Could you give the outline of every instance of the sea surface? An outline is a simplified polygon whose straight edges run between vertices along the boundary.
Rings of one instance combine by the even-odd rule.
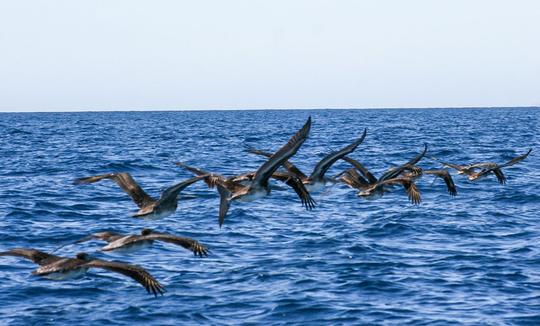
[[[161,242],[131,254],[99,252],[102,242],[94,241],[64,247],[56,253],[70,257],[83,250],[98,258],[142,265],[164,285],[167,293],[156,298],[137,283],[120,274],[94,269],[79,278],[56,282],[31,275],[34,263],[15,257],[0,257],[0,324],[27,325],[91,324],[96,325],[283,324],[336,325],[344,324],[431,325],[540,325],[540,109],[499,109],[301,110],[74,113],[0,113],[0,251],[20,246],[48,251],[94,232],[107,230],[135,234],[146,228],[192,237],[209,246],[210,256],[199,259],[183,248]],[[509,182],[501,186],[493,176],[472,183],[452,171],[459,193],[454,199],[447,192],[443,182],[426,176],[418,182],[424,200],[418,207],[411,204],[401,187],[386,193],[381,199],[365,200],[344,184],[331,185],[312,195],[319,205],[312,212],[304,209],[292,191],[274,181],[271,196],[250,203],[233,202],[223,228],[218,227],[219,194],[200,182],[183,191],[176,214],[157,220],[141,220],[130,216],[138,209],[113,181],[106,180],[90,185],[72,185],[74,178],[112,172],[129,172],[149,194],[156,196],[167,186],[192,177],[173,163],[179,161],[228,176],[255,170],[265,159],[245,152],[247,146],[274,151],[284,144],[311,114],[313,121],[310,137],[291,160],[308,173],[327,152],[346,146],[367,128],[367,138],[352,155],[378,176],[391,167],[408,161],[428,143],[428,153],[419,165],[425,168],[441,167],[433,157],[456,163],[503,162],[534,148],[528,159],[504,170]],[[341,161],[330,170],[331,176],[348,167]]]

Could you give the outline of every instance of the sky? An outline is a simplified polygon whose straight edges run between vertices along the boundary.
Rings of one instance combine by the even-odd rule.
[[[457,0],[419,1],[273,0],[162,1],[110,0],[100,1],[8,0],[0,2],[0,111],[61,111],[315,108],[467,107],[474,106],[540,106],[540,1]]]

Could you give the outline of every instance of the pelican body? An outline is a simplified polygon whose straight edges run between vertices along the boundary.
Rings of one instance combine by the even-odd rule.
[[[158,200],[148,195],[136,182],[129,173],[112,173],[76,179],[73,184],[90,184],[105,179],[109,179],[114,181],[120,186],[122,190],[128,194],[139,208],[138,212],[132,216],[135,217],[154,219],[165,217],[171,215],[176,211],[178,204],[178,197],[181,191],[190,185],[204,178],[204,176],[198,176],[179,183],[169,187],[162,192]]]
[[[75,258],[61,257],[46,253],[38,250],[25,248],[16,248],[4,252],[0,252],[0,256],[12,256],[23,257],[41,266],[32,272],[31,274],[54,280],[63,280],[80,276],[84,274],[91,268],[101,268],[128,276],[144,286],[148,293],[152,293],[156,296],[164,292],[162,285],[149,273],[144,269],[138,266],[123,263],[100,260],[91,258],[87,253],[78,253]]]
[[[156,241],[161,241],[181,246],[186,249],[191,251],[196,256],[204,257],[208,255],[208,248],[192,238],[178,236],[165,233],[160,233],[146,228],[142,230],[140,235],[125,235],[113,232],[100,232],[92,234],[74,242],[79,243],[95,239],[104,241],[108,244],[100,249],[102,251],[134,252],[152,245]]]

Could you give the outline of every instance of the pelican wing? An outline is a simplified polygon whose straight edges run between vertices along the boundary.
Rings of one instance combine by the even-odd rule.
[[[112,262],[100,260],[91,260],[83,265],[84,267],[95,268],[99,268],[104,269],[115,272],[120,273],[133,279],[139,283],[144,286],[148,293],[152,293],[156,296],[159,294],[163,295],[164,290],[162,285],[148,272],[144,269],[138,266],[122,263],[116,262]]]
[[[503,185],[506,184],[506,178],[501,169],[497,168],[492,170],[494,171],[493,172],[497,178],[498,182]]]
[[[491,167],[481,170],[477,175],[478,178],[489,174],[492,173],[496,176],[499,183],[503,185],[506,184],[506,178],[499,166],[495,165]]]
[[[132,198],[139,208],[142,208],[156,201],[146,193],[136,182],[129,173],[122,172],[124,173],[113,173],[82,178],[77,179],[73,182],[76,184],[87,184],[97,182],[104,179],[110,179],[115,181],[122,189],[125,192]]]
[[[427,144],[424,145],[424,150],[408,162],[402,165],[392,169],[387,172],[383,174],[379,180],[382,181],[390,179],[395,178],[401,174],[408,166],[413,166],[415,165],[423,158],[427,151]]]
[[[497,178],[499,183],[501,184],[505,184],[506,182],[506,178],[503,173],[501,169],[505,167],[511,166],[523,160],[528,157],[529,153],[530,154],[532,150],[531,148],[527,153],[524,154],[514,158],[507,162],[503,164],[497,165],[499,164],[493,164],[489,166],[488,167],[488,168],[480,172],[479,173],[480,176],[483,175],[493,172]]]
[[[286,160],[283,164],[283,165],[288,172],[303,180],[307,179],[307,176],[299,169],[293,164],[290,161]],[[263,151],[252,148],[248,148],[247,151],[254,154],[264,156],[265,156],[269,158],[274,154],[267,152]]]
[[[110,242],[122,237],[122,235],[117,233],[111,232],[99,232],[97,233],[91,234],[89,235],[72,242],[61,245],[53,250],[52,252],[55,252],[60,249],[66,246],[74,244],[82,243],[90,240],[97,239],[102,240],[108,242]]]
[[[253,182],[255,185],[266,186],[268,180],[281,164],[295,154],[303,143],[307,138],[311,127],[311,117],[309,117],[307,121],[301,129],[294,135],[290,139],[287,143],[269,158],[256,172]]]
[[[367,133],[367,129],[365,129],[361,137],[356,140],[352,143],[343,148],[338,151],[333,152],[329,154],[320,161],[317,164],[314,168],[310,176],[310,180],[318,180],[322,179],[327,171],[336,161],[353,152],[363,141]]]
[[[355,168],[351,168],[349,169],[344,171],[341,175],[340,180],[346,184],[354,188],[358,189],[362,189],[369,185],[369,182],[357,172]]]
[[[191,172],[196,175],[201,175],[210,174],[210,173],[201,169],[190,166],[182,162],[176,162],[175,164],[178,166],[183,168]]]
[[[226,189],[224,185],[218,182],[217,186],[220,197],[219,220],[219,224],[220,228],[223,225],[225,217],[229,209],[231,200],[230,198],[232,194],[228,189]]]
[[[367,180],[368,182],[373,184],[377,182],[378,180],[370,171],[357,161],[349,157],[346,156],[342,159],[354,166],[357,170],[361,172]]]
[[[455,196],[457,195],[457,190],[452,178],[448,170],[442,169],[440,170],[424,170],[423,173],[437,176],[438,177],[443,179],[447,187],[448,191],[450,195]]]
[[[523,160],[528,157],[529,153],[530,154],[532,150],[531,148],[527,153],[524,154],[514,158],[507,162],[503,164],[497,166],[498,168],[502,168],[506,167],[511,166]]]
[[[142,236],[140,240],[157,240],[175,244],[175,245],[179,245],[186,249],[191,251],[197,256],[203,257],[208,255],[208,248],[197,241],[191,238],[185,237],[181,237],[173,235],[160,233],[152,233],[146,236]]]
[[[488,162],[482,162],[484,163],[479,163],[471,164],[467,166],[464,167],[463,170],[466,171],[482,168],[488,169],[497,167],[497,165],[496,163]]]
[[[445,167],[451,168],[456,170],[462,172],[470,170],[470,167],[456,164],[445,162],[441,162],[443,161],[439,162]]]
[[[31,261],[39,265],[43,265],[51,263],[59,260],[63,258],[58,256],[57,256],[43,252],[38,250],[25,248],[14,248],[4,252],[0,252],[0,256],[11,256],[22,257]]]
[[[163,191],[160,198],[160,202],[169,200],[177,198],[178,194],[190,185],[200,180],[204,179],[207,175],[200,175],[202,176],[197,176],[179,183],[169,187]]]
[[[385,180],[379,183],[379,186],[390,185],[396,185],[401,184],[405,189],[407,193],[409,199],[412,203],[416,205],[420,204],[421,200],[421,196],[419,191],[416,185],[411,178],[401,177]]]
[[[60,273],[71,271],[80,267],[86,262],[80,259],[72,258],[59,257],[60,259],[54,261],[46,264],[42,264],[39,268],[33,271],[31,274],[41,276],[59,272]]]
[[[208,186],[210,188],[214,188],[218,182],[224,182],[225,178],[222,176],[218,174],[208,172],[204,170],[189,166],[181,162],[174,163],[178,166],[183,168],[189,171],[198,176],[202,176],[205,175],[204,181]]]
[[[313,209],[316,205],[315,199],[313,199],[300,178],[292,174],[286,173],[275,172],[271,177],[275,179],[284,182],[293,189],[301,200],[302,205],[308,210]]]

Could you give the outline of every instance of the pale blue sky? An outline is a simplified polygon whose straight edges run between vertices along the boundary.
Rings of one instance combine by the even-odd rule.
[[[101,1],[8,0],[0,2],[0,111],[131,110],[158,109],[312,108],[444,107],[455,106],[540,106],[540,1],[449,0],[445,1],[316,1],[312,0],[300,1],[157,1],[111,0]]]

